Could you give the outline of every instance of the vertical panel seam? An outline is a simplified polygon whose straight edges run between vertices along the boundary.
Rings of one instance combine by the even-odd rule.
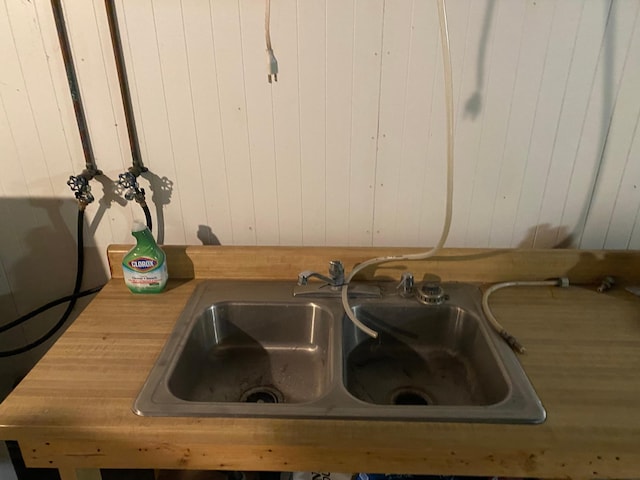
[[[328,86],[328,4],[328,0],[325,0],[324,19],[324,31],[325,35],[324,42],[324,111],[324,187],[324,232],[323,245],[327,245],[327,225],[328,221],[327,212],[327,185],[328,181],[327,176],[327,124]]]
[[[372,209],[369,221],[369,245],[373,246],[374,242],[375,221],[376,205],[376,190],[378,174],[379,146],[380,130],[381,108],[382,90],[384,37],[386,17],[386,0],[382,0],[382,10],[381,37],[379,47],[379,65],[378,88],[376,133],[374,161],[373,176]]]
[[[349,154],[348,161],[349,161],[348,170],[350,180],[348,184],[349,191],[347,193],[347,230],[347,245],[351,245],[351,181],[353,177],[352,172],[353,143],[354,127],[353,117],[354,103],[353,96],[355,81],[355,65],[357,30],[357,8],[358,0],[353,0],[353,25],[352,48],[352,52],[351,56],[352,60],[351,77],[351,103],[349,111],[350,117]]]
[[[100,51],[102,59],[103,69],[105,77],[108,77],[106,65],[108,60],[113,60],[113,57],[105,57],[105,51],[106,47],[103,45],[98,20],[98,15],[95,6],[95,0],[92,3],[92,8]],[[123,143],[126,145],[125,148],[130,148],[128,141],[123,142],[120,134],[120,130],[116,127],[115,131],[119,144],[119,149],[121,156],[121,162],[123,169],[126,167],[125,159],[123,155],[122,148]],[[112,88],[107,88],[107,94],[109,98],[109,102],[114,121],[117,121],[117,115],[115,107],[115,101],[112,95],[111,89]],[[109,82],[107,82],[108,87],[109,87]]]
[[[628,148],[627,150],[627,154],[624,168],[623,169],[619,181],[615,199],[612,208],[611,213],[604,238],[604,242],[603,247],[606,245],[612,223],[613,221],[614,213],[616,209],[622,188],[625,176],[629,163],[631,155],[631,151],[633,146],[633,138],[637,138],[639,130],[638,126],[640,123],[640,115],[636,117],[636,122],[634,128],[634,133]]]
[[[474,194],[475,196],[478,176],[478,170],[480,162],[479,153],[483,140],[485,129],[485,108],[482,109],[481,116],[481,122],[480,133],[478,139],[478,143],[476,151],[473,180],[471,190],[470,202],[473,204]],[[488,92],[491,81],[491,74],[493,70],[493,64],[492,62],[486,75],[487,80],[485,85],[481,85],[483,89],[482,95],[486,99],[486,93]],[[468,247],[468,240],[472,209],[470,205],[469,211],[467,213],[467,218],[464,239],[464,245]],[[493,47],[496,35],[495,27],[491,33],[491,50],[492,60],[494,55]],[[500,5],[498,5],[498,12],[494,13],[492,12],[496,19],[499,18],[499,13]],[[479,77],[478,81],[483,82],[482,77]],[[487,57],[485,53],[484,61],[486,61]]]
[[[565,103],[566,95],[574,59],[577,42],[578,37],[586,3],[583,3],[578,24],[574,36],[573,44],[569,63],[563,89],[562,101],[556,122],[556,126],[550,155],[550,159],[544,184],[542,198],[539,209],[532,241],[532,246],[535,247],[539,231],[544,201],[549,183],[549,178],[553,165],[553,158],[556,147],[559,127],[565,107]],[[575,168],[575,156],[578,156],[576,151],[572,168]],[[584,127],[585,119],[583,119],[583,123],[581,127],[581,133]],[[557,9],[554,13],[554,22],[555,16]],[[565,208],[566,206],[566,196],[565,198]],[[592,81],[592,89],[593,87],[593,79]],[[564,215],[564,206],[563,213]]]
[[[277,139],[276,130],[277,130],[276,125],[275,104],[273,90],[273,84],[270,85],[269,93],[271,109],[271,129],[273,144],[273,156],[274,162],[273,166],[274,170],[274,175],[276,199],[276,207],[275,211],[278,236],[278,245],[281,245],[281,241],[282,236],[280,218],[280,190],[278,170],[278,159],[276,137]]]
[[[554,2],[554,6],[552,19],[549,25],[549,31],[547,38],[545,49],[545,57],[543,63],[538,89],[536,95],[536,104],[530,129],[523,174],[521,181],[517,203],[515,211],[517,219],[520,209],[522,201],[522,196],[526,179],[526,174],[529,168],[529,162],[531,158],[531,147],[536,124],[537,123],[541,96],[542,86],[544,79],[544,74],[548,61],[550,42],[551,33],[557,12],[557,2]],[[517,220],[512,225],[510,246],[513,246]],[[533,239],[531,239],[531,247],[533,244]]]
[[[154,36],[155,36],[157,51],[159,65],[161,74],[160,82],[162,90],[164,103],[164,110],[166,113],[166,124],[168,132],[168,139],[170,147],[170,151],[173,167],[173,172],[176,176],[176,181],[178,181],[176,163],[173,134],[171,123],[169,119],[170,114],[167,99],[167,94],[164,79],[164,74],[162,58],[159,39],[154,5],[152,0],[149,1],[153,19]],[[184,220],[184,215],[181,215],[180,222],[182,225],[183,234],[186,242],[186,226]],[[183,212],[184,204],[182,200],[181,189],[178,189],[178,196],[180,203],[180,212]]]
[[[186,74],[188,78],[188,85],[186,85],[191,103],[191,115],[194,127],[194,133],[198,163],[198,170],[200,174],[201,196],[205,213],[207,225],[211,225],[205,194],[205,186],[204,177],[202,169],[202,159],[200,149],[200,144],[195,109],[193,94],[193,86],[191,72],[191,66],[189,52],[187,42],[184,15],[183,1],[181,0],[180,3],[181,22],[182,28],[184,34],[183,39],[184,53],[187,66]],[[186,225],[185,228],[185,238],[189,238],[187,236]]]
[[[604,154],[604,149],[608,135],[610,126],[610,121],[606,133],[600,153],[600,157],[597,161],[596,171],[593,179],[593,183],[590,196],[583,214],[583,219],[577,219],[583,224],[576,227],[580,232],[580,238],[575,242],[579,247],[582,243],[584,231],[591,208],[593,197],[597,183]],[[605,47],[605,42],[608,32],[610,19],[613,8],[613,0],[610,0],[604,29],[600,44],[600,48],[590,87],[590,93],[593,93],[593,89],[596,82],[596,77],[598,73],[600,61]],[[580,139],[583,135],[588,113],[588,106],[594,95],[590,95],[585,114],[580,130]],[[574,175],[579,150],[579,146],[575,151],[570,177],[572,180]],[[569,188],[565,195],[565,200],[562,211],[560,223],[563,221],[569,196]]]
[[[434,59],[433,64],[435,67],[432,72],[431,89],[431,96],[429,106],[428,119],[429,117],[429,134],[426,139],[423,177],[422,184],[426,186],[429,173],[429,160],[428,155],[431,144],[432,135],[430,134],[433,127],[434,105],[436,93],[437,75],[439,69],[442,68],[441,72],[444,76],[444,67],[442,58],[438,62],[438,57],[442,57],[442,44],[440,36],[436,32],[437,38],[437,43],[434,52]],[[421,212],[426,208],[425,194],[427,193],[427,188],[422,188],[420,202],[418,206]],[[418,240],[422,237],[423,228],[422,215],[421,216],[418,229]],[[443,78],[443,88],[445,87]],[[440,27],[438,24],[438,30]],[[445,98],[443,94],[443,99]]]
[[[273,146],[274,170],[275,175],[274,176],[276,196],[276,206],[280,204],[279,199],[279,189],[280,187],[278,181],[278,164],[276,142],[276,132],[275,105],[273,91],[273,87],[272,85],[269,91],[271,107],[272,132]],[[275,211],[277,228],[278,234],[278,245],[281,245],[281,234],[280,213],[280,209],[276,207]]]
[[[408,51],[405,69],[404,88],[403,96],[402,123],[400,134],[400,157],[397,167],[401,172],[405,159],[404,148],[406,136],[407,107],[409,87],[408,87],[412,54],[414,46],[414,31],[413,27],[415,20],[415,0],[412,0],[411,6],[410,25],[409,23],[410,30]],[[397,200],[400,199],[400,190],[401,184],[399,177],[396,186],[396,193],[395,198],[396,202],[394,220],[394,230],[398,231],[398,207],[403,204]],[[378,186],[377,178],[374,188],[374,196]],[[374,219],[374,230],[378,228],[375,224],[375,216]],[[384,57],[384,51],[380,54]]]
[[[624,173],[627,169],[633,144],[633,140],[636,136],[638,132],[638,125],[640,121],[640,115],[637,115],[634,127],[634,132],[628,147],[626,156],[625,165],[620,176],[616,193],[616,197],[613,204],[603,242],[603,248],[606,245],[612,223],[615,210],[619,200],[624,178]],[[621,84],[626,72],[630,55],[634,35],[638,26],[639,11],[636,9],[636,17],[625,57],[620,83]],[[613,107],[609,128],[610,131],[613,120],[619,99],[620,87],[617,92],[615,104]],[[608,144],[608,132],[603,149],[601,158],[601,162],[603,161],[606,153],[606,148]],[[598,177],[596,177],[592,194],[592,199],[596,192],[595,188],[597,184]],[[589,211],[585,218],[585,227],[587,220]]]
[[[471,13],[471,8],[468,3],[467,10],[465,32],[463,46],[464,44],[464,49],[462,57],[462,63],[460,73],[460,79],[456,97],[457,101],[455,110],[454,121],[454,134],[457,130],[459,120],[462,116],[461,113],[464,103],[460,101],[462,95],[463,79],[466,71],[467,57],[468,48],[467,48],[469,36],[469,29]]]
[[[107,58],[105,56],[105,50],[103,45],[99,27],[97,13],[95,7],[95,1],[92,1],[91,5],[98,39],[98,45],[100,50],[105,78],[108,78],[106,67]],[[111,93],[111,89],[109,88],[109,84],[107,81],[107,93],[114,121],[115,123],[116,119],[115,102]],[[125,167],[124,158],[122,155],[122,139],[120,135],[120,130],[116,127],[115,132],[118,139],[121,163],[124,170]],[[111,241],[116,243],[116,238],[112,221],[107,221],[111,235]],[[128,141],[124,143],[128,145]],[[96,224],[96,229],[99,227]],[[94,159],[95,157],[95,150],[94,152]]]
[[[324,152],[323,173],[325,180],[325,193],[324,212],[325,220],[323,225],[324,235],[323,245],[326,245],[327,229],[326,213],[327,211],[326,192],[327,172],[327,100],[327,81],[328,59],[327,36],[327,2],[325,1],[325,24],[324,53],[324,73],[325,71],[324,79],[324,127],[323,131],[324,139]]]
[[[45,155],[39,128],[35,119],[36,118],[31,99],[28,86],[25,77],[23,68],[14,33],[14,27],[11,21],[7,5],[5,0],[5,10],[7,13],[7,19],[9,26],[13,47],[15,52],[20,74],[25,92],[26,101],[29,107],[31,117],[38,141],[39,149],[41,153],[43,162],[45,166],[49,184],[51,189],[51,193],[55,192],[55,190],[51,177],[48,164],[46,161]],[[28,177],[25,172],[23,163],[20,162],[27,190],[29,190],[27,179]],[[29,195],[31,196],[31,192],[29,191]]]
[[[223,157],[223,161],[225,168],[225,177],[227,196],[227,200],[229,207],[231,204],[231,198],[229,182],[226,143],[223,126],[222,114],[222,110],[220,107],[220,91],[219,82],[217,81],[218,69],[216,50],[215,31],[215,26],[213,20],[213,2],[216,0],[209,0],[209,20],[211,28],[211,38],[213,61],[215,66],[216,80],[216,93],[219,107],[218,110],[218,114],[220,122],[221,144]],[[229,224],[230,228],[231,244],[235,244],[234,238],[233,215],[229,214]]]
[[[613,116],[618,99],[623,74],[622,72],[615,88],[615,97],[611,106],[611,111],[608,115],[608,120],[607,131],[603,139],[601,148],[597,162],[596,170],[591,187],[586,208],[585,209],[583,218],[581,220],[580,233],[580,237],[577,244],[581,245],[584,238],[584,233],[594,202],[594,198],[603,168]],[[603,36],[603,43],[601,48],[601,52],[605,48],[604,43],[610,23],[615,7],[613,1],[611,1],[606,25],[605,26],[605,33]],[[626,66],[626,62],[629,54],[629,46],[628,44],[622,71],[623,73]],[[636,27],[638,12],[636,8],[636,21],[634,21],[634,28],[629,38],[630,43]],[[595,82],[595,73],[594,75],[594,84]],[[596,74],[598,69],[596,67]]]
[[[297,76],[298,118],[298,137],[299,135],[298,148],[299,176],[300,188],[300,211],[301,239],[303,246],[305,243],[305,224],[304,220],[305,216],[304,210],[304,190],[303,173],[304,163],[302,159],[302,119],[300,90],[300,47],[299,32],[300,28],[299,7],[299,0],[296,0],[295,5],[296,31],[296,42]]]
[[[253,213],[253,231],[254,243],[257,244],[258,242],[257,222],[255,205],[254,178],[254,172],[253,157],[251,149],[250,130],[250,126],[248,116],[248,108],[245,65],[244,56],[244,42],[242,34],[242,20],[240,0],[237,0],[238,22],[240,45],[240,59],[242,66],[241,72],[242,76],[244,107],[244,112],[246,128],[246,132],[247,150],[249,162],[251,201]]]
[[[526,22],[528,10],[525,4],[525,11],[520,30],[520,35],[518,51],[516,63],[516,68],[511,89],[510,100],[507,117],[507,125],[505,130],[499,169],[498,178],[494,195],[493,207],[488,224],[489,231],[488,242],[488,246],[491,247],[492,241],[493,224],[500,191],[500,187],[503,176],[505,160],[506,146],[508,141],[512,116],[515,90],[518,82],[518,74],[520,69],[521,63],[520,61],[522,52],[524,37],[524,27]]]

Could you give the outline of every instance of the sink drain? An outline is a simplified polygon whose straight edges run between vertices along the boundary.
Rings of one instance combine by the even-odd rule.
[[[249,389],[242,394],[240,401],[246,403],[268,403],[272,404],[283,403],[283,395],[276,388],[265,386],[260,386]]]
[[[422,391],[421,390],[409,387],[403,387],[392,392],[390,399],[391,404],[398,405],[430,405],[433,403],[427,394]]]

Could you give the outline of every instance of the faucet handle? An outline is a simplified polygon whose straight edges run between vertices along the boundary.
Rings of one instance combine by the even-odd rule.
[[[333,260],[329,262],[329,275],[333,281],[333,286],[338,286],[343,285],[345,280],[344,275],[344,267],[343,263],[339,260]]]
[[[412,273],[408,272],[404,272],[401,277],[400,282],[396,288],[399,292],[399,295],[403,297],[408,297],[413,295],[414,277]]]

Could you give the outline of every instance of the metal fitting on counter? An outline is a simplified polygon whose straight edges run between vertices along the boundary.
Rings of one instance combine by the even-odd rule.
[[[611,289],[615,284],[615,279],[611,276],[606,276],[602,281],[600,285],[596,289],[598,293],[602,293],[607,291]]]

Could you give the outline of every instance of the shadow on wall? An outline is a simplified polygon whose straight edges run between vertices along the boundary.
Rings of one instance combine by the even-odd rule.
[[[197,237],[202,243],[202,245],[214,245],[218,246],[221,245],[221,242],[212,230],[210,226],[206,225],[198,225]]]
[[[485,12],[483,21],[481,37],[478,42],[478,52],[476,68],[476,83],[474,91],[465,103],[464,117],[470,116],[472,120],[476,120],[482,109],[482,96],[484,88],[485,76],[486,56],[491,25],[495,8],[495,0],[489,0]]]
[[[95,176],[94,180],[103,186],[101,194],[94,192],[95,197],[98,199],[98,209],[93,217],[93,220],[86,233],[93,236],[98,226],[102,220],[106,211],[110,208],[114,202],[123,207],[127,205],[128,201],[123,198],[118,188],[118,183],[104,174]]]
[[[76,274],[76,247],[77,203],[75,199],[43,198],[34,199],[18,198],[0,198],[0,324],[6,324],[48,302],[72,293]],[[15,349],[40,338],[59,320],[67,305],[63,304],[48,311],[7,332],[0,333],[0,351]],[[0,358],[0,388],[24,375],[54,342],[58,335],[31,351],[14,357]],[[108,278],[92,236],[85,220],[85,264],[83,289],[103,285]],[[91,297],[79,300],[67,323],[71,323],[88,303]]]
[[[555,226],[548,223],[530,227],[525,236],[518,244],[515,248],[575,248],[575,240],[574,235],[570,233],[568,226]]]
[[[589,184],[589,190],[582,207],[575,231],[571,234],[576,237],[576,241],[581,247],[584,234],[594,201],[598,195],[601,181],[601,173],[607,158],[606,153],[606,147],[611,125],[614,109],[616,90],[614,75],[615,67],[615,53],[617,46],[617,27],[619,12],[619,2],[612,2],[603,5],[603,13],[607,21],[602,47],[602,59],[604,67],[601,72],[602,76],[602,100],[600,120],[600,128],[598,134],[596,156]]]
[[[151,198],[147,197],[147,203],[151,203],[155,206],[156,214],[156,221],[154,229],[154,233],[156,237],[156,241],[160,244],[164,244],[165,231],[164,206],[170,203],[173,190],[173,182],[165,176],[160,177],[150,170],[140,175],[149,182],[149,188],[152,193]]]

